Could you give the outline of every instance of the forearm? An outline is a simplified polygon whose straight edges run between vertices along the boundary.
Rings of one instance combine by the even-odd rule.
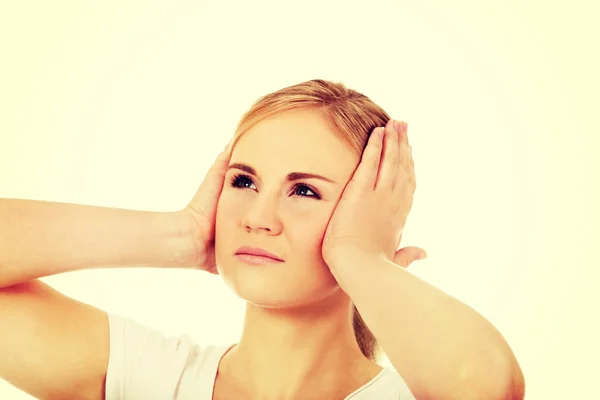
[[[481,315],[463,303],[389,261],[369,261],[354,258],[346,264],[340,263],[340,267],[334,274],[342,287],[350,296],[368,326],[376,337],[392,363],[418,398],[451,399],[518,399],[509,393],[510,381],[521,372],[512,351],[500,333]]]
[[[180,265],[193,252],[188,233],[184,231],[184,225],[175,223],[174,218],[180,217],[176,213],[141,211],[65,203],[15,199],[0,199],[0,288],[45,276],[76,270],[101,267],[174,266]]]

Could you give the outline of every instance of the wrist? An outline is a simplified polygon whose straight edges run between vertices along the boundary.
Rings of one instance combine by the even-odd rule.
[[[376,268],[382,268],[388,264],[386,257],[379,257],[374,255],[357,252],[349,252],[341,256],[333,258],[327,262],[330,271],[342,289],[346,291],[356,282],[364,281],[364,279],[369,279],[374,273]]]
[[[200,261],[198,257],[200,249],[198,239],[199,235],[197,225],[195,221],[186,209],[181,210],[169,213],[168,219],[170,219],[167,225],[173,227],[171,231],[167,236],[168,245],[172,260],[171,265],[180,268],[198,268]]]

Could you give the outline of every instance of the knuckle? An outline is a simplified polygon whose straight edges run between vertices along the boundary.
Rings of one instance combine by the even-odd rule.
[[[379,167],[379,159],[377,158],[372,158],[370,164],[371,168],[375,169]]]

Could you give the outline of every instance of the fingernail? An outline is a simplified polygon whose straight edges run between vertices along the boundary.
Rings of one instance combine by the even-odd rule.
[[[401,132],[402,130],[402,124],[398,121],[394,120],[393,125],[396,132]]]
[[[418,260],[421,260],[427,258],[427,253],[425,251],[421,251],[417,257]]]

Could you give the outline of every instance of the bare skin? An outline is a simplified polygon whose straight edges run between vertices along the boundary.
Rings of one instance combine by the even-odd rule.
[[[228,170],[218,206],[216,226],[216,259],[220,274],[236,294],[248,301],[241,341],[223,357],[215,386],[215,396],[233,396],[228,390],[246,398],[277,399],[310,398],[344,398],[376,376],[383,368],[363,356],[354,337],[351,300],[340,288],[321,255],[321,242],[330,217],[359,161],[339,138],[330,131],[321,115],[312,110],[292,110],[270,118],[255,126],[241,138],[232,152],[229,166],[240,163],[254,167],[256,175],[234,168]],[[269,266],[252,266],[239,261],[234,254],[239,246],[261,247],[280,257],[285,262]],[[306,172],[325,176],[334,183],[313,178],[287,183],[284,177],[291,172]],[[237,187],[230,186],[238,173]]]
[[[305,344],[299,343],[291,344],[286,355],[299,358],[286,359],[272,351],[259,355],[259,359],[255,360],[246,358],[249,354],[257,356],[252,350],[236,345],[225,354],[220,363],[215,384],[213,399],[217,400],[237,398],[252,399],[286,398],[319,399],[344,399],[350,394],[370,381],[381,372],[382,368],[364,357],[360,351],[353,336],[343,337],[333,329],[329,338],[321,343],[315,343],[310,337],[316,333],[306,332],[307,339]],[[321,358],[316,358],[311,371],[299,368],[298,360],[307,354],[306,348],[322,351]],[[259,388],[257,384],[264,382],[267,387],[275,386],[280,380],[288,378],[291,386],[278,385],[281,389],[280,393],[269,395],[264,388]],[[265,329],[264,325],[251,327],[246,323],[244,330],[248,336],[252,330],[268,333],[274,329]],[[332,315],[332,319],[340,323],[340,326],[350,319],[349,311],[343,321],[339,319],[345,313],[336,309],[332,314],[337,314],[338,318]],[[293,341],[297,336],[288,334],[294,328],[290,324],[290,331],[281,333],[280,341],[286,339]],[[283,369],[278,371],[271,368],[267,371],[261,371],[258,366],[260,362],[267,366],[278,365]],[[262,313],[255,306],[248,304],[247,315],[254,313]],[[272,337],[263,337],[263,344],[266,348]],[[273,315],[273,327],[282,325],[277,323],[278,316]],[[248,340],[241,343],[248,347]],[[340,301],[333,296],[330,300]],[[325,344],[333,346],[326,349]],[[321,332],[321,338],[325,332]],[[292,376],[296,379],[292,382]]]
[[[0,199],[0,311],[0,373],[0,377],[36,397],[102,399],[108,361],[109,335],[106,312],[66,297],[35,278],[86,268],[144,266],[197,268],[221,275],[229,286],[248,304],[242,339],[221,361],[213,398],[344,398],[373,378],[382,368],[362,356],[352,335],[350,295],[367,323],[380,340],[393,365],[400,372],[416,397],[442,399],[523,398],[524,384],[522,373],[508,345],[490,323],[465,305],[400,269],[418,258],[407,247],[393,254],[393,240],[374,237],[371,229],[376,217],[387,227],[383,217],[354,214],[355,209],[370,209],[388,216],[388,210],[360,203],[374,197],[358,197],[337,208],[343,188],[359,163],[314,114],[287,113],[255,127],[238,144],[230,164],[228,151],[221,154],[189,206],[177,213],[158,213],[58,203]],[[271,267],[244,264],[233,253],[240,246],[264,247],[284,260]],[[363,241],[385,246],[386,259],[347,251]],[[333,182],[304,178],[301,186],[282,180],[290,171],[319,173]],[[351,246],[337,238],[325,253],[324,233],[334,219],[342,239],[350,240]],[[255,172],[246,171],[247,178],[234,178],[227,165],[251,162]],[[354,239],[345,234],[352,219],[354,226]]]

